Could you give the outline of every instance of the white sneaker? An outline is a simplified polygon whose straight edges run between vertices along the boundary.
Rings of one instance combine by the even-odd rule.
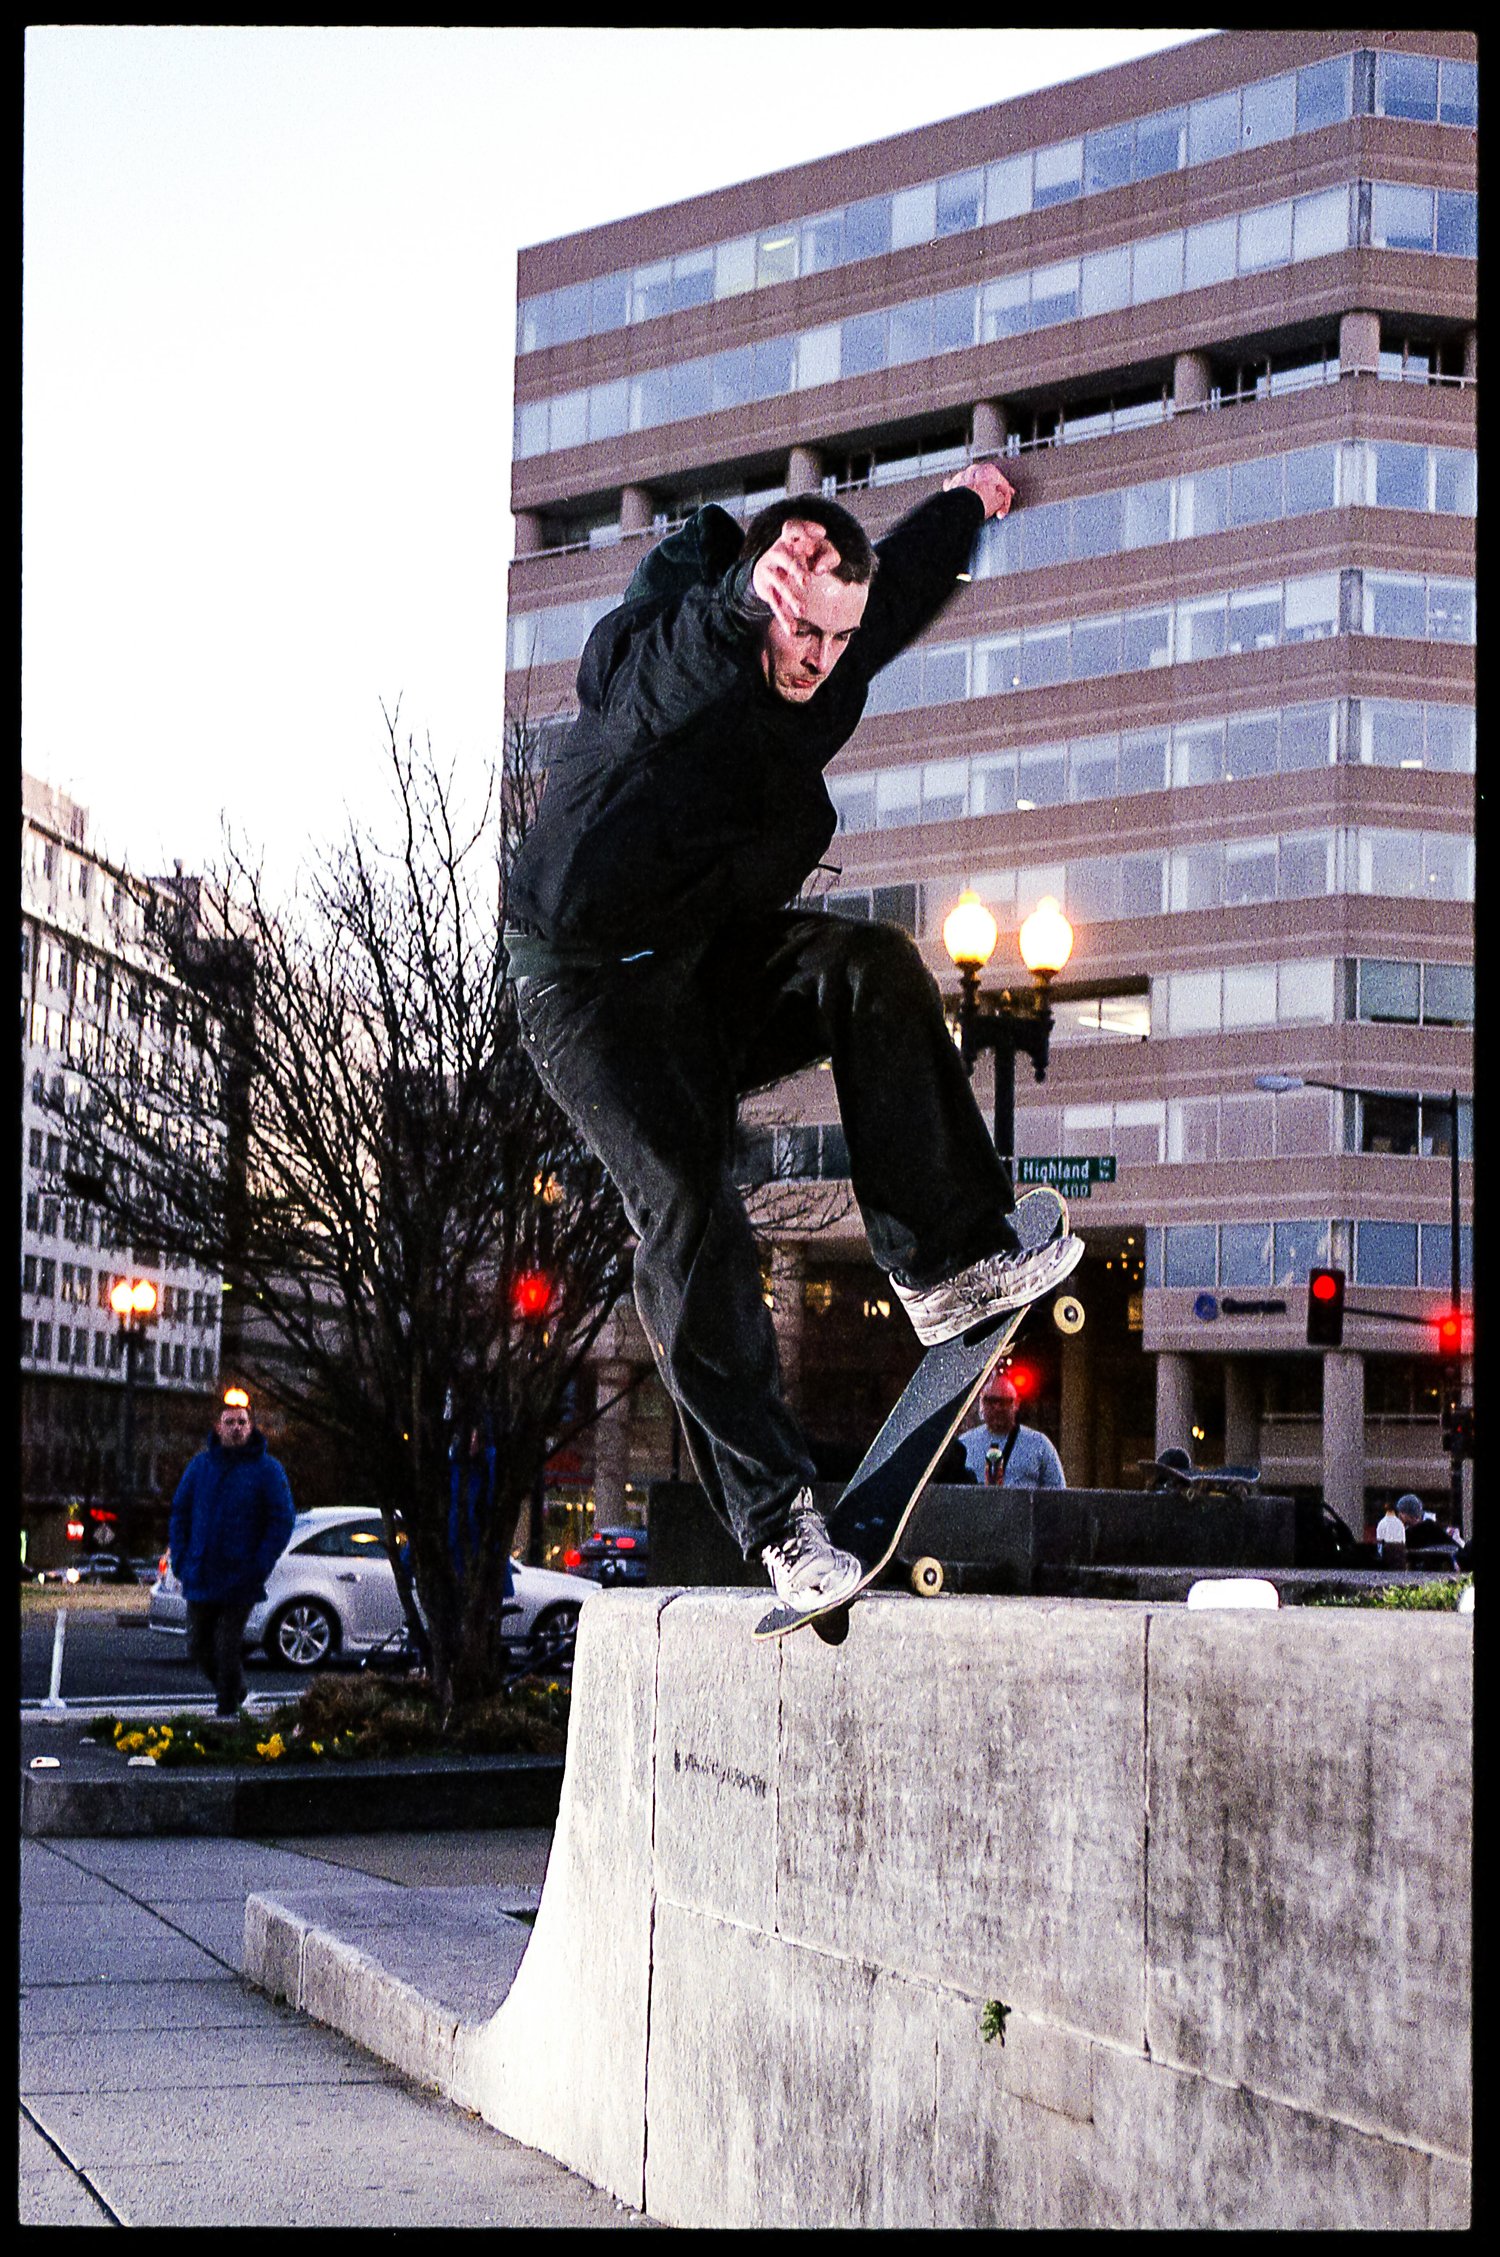
[[[1022,1244],[1016,1252],[991,1254],[932,1287],[918,1291],[891,1280],[924,1348],[952,1338],[984,1320],[1023,1307],[1054,1289],[1071,1273],[1083,1256],[1084,1242],[1069,1231],[1067,1206],[1060,1195],[1044,1187],[1021,1195],[1010,1219]]]
[[[831,1605],[852,1593],[864,1575],[864,1566],[857,1556],[833,1546],[822,1514],[816,1509],[809,1489],[801,1490],[790,1508],[791,1531],[781,1543],[763,1548],[761,1556],[779,1600],[798,1611],[809,1612]]]

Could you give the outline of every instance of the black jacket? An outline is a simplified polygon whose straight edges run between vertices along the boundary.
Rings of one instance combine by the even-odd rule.
[[[983,519],[983,504],[969,488],[932,495],[876,545],[879,561],[861,626],[814,697],[798,708],[776,696],[763,677],[759,659],[769,615],[735,561],[743,535],[726,512],[709,506],[644,561],[621,604],[589,636],[578,674],[579,715],[551,768],[539,813],[509,872],[507,922],[581,959],[611,960],[646,950],[690,946],[728,925],[782,906],[795,897],[829,845],[836,823],[822,773],[857,728],[873,675],[921,633],[953,593]]]

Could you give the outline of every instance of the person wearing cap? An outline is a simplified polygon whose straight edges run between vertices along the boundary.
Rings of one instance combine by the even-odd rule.
[[[169,1557],[188,1606],[190,1648],[195,1662],[215,1688],[217,1714],[235,1716],[245,1696],[243,1650],[245,1625],[292,1533],[296,1513],[287,1475],[255,1425],[249,1400],[242,1389],[228,1389],[214,1432],[185,1470],[174,1496],[169,1527]]]
[[[1029,1489],[1066,1487],[1066,1477],[1056,1449],[1044,1433],[1020,1423],[1019,1394],[1009,1374],[999,1371],[986,1383],[981,1396],[982,1423],[961,1437],[966,1464],[974,1479],[982,1485]]]
[[[1455,1562],[1459,1545],[1453,1533],[1439,1522],[1431,1507],[1412,1492],[1397,1499],[1396,1510],[1405,1524],[1408,1562],[1413,1565],[1436,1567],[1451,1565]]]

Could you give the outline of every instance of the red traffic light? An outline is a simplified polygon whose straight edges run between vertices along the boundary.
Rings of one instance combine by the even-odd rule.
[[[1309,1346],[1338,1347],[1342,1344],[1345,1308],[1345,1273],[1340,1267],[1320,1266],[1308,1272],[1307,1339]]]
[[[1460,1311],[1448,1310],[1435,1319],[1438,1344],[1441,1353],[1448,1357],[1457,1357],[1462,1353],[1463,1339],[1463,1321]]]
[[[511,1297],[513,1312],[522,1322],[537,1322],[546,1316],[552,1306],[554,1295],[554,1281],[545,1272],[534,1270],[521,1273],[513,1283]]]
[[[1312,1273],[1309,1289],[1314,1299],[1320,1302],[1330,1302],[1336,1299],[1339,1287],[1337,1278],[1330,1272],[1324,1271]]]

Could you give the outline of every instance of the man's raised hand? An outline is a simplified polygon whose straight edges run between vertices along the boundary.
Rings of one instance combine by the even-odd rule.
[[[977,492],[984,506],[986,519],[1007,514],[1015,497],[1014,489],[995,464],[988,461],[978,461],[953,474],[944,481],[944,491],[961,486]]]
[[[770,608],[784,626],[791,628],[801,616],[803,599],[810,578],[833,571],[842,559],[823,526],[814,521],[793,519],[786,521],[775,543],[757,560],[751,579],[755,595]]]

